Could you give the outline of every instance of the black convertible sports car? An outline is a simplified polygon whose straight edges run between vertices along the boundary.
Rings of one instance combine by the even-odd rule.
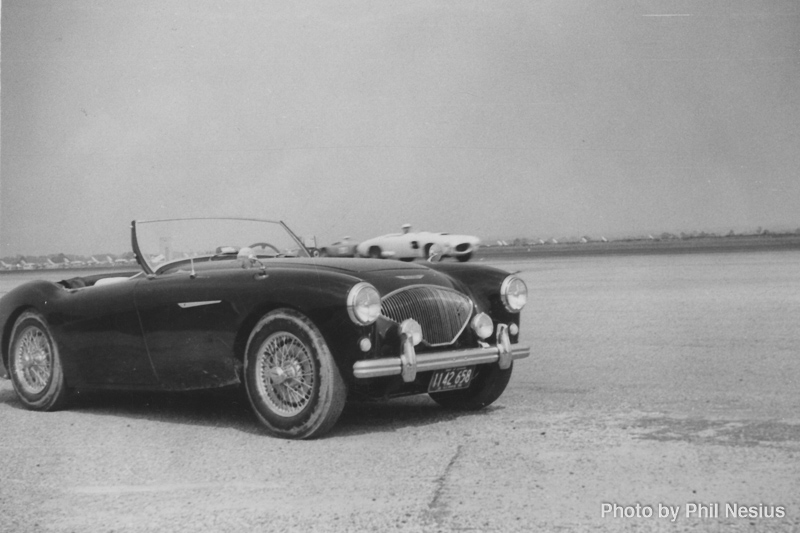
[[[187,390],[244,384],[254,412],[269,433],[284,438],[309,438],[323,435],[337,422],[347,398],[383,398],[426,393],[443,407],[478,410],[500,397],[511,377],[514,360],[529,356],[530,348],[518,345],[520,312],[527,300],[527,289],[521,278],[495,268],[455,263],[409,263],[370,259],[314,258],[283,222],[249,219],[204,219],[138,220],[131,225],[132,245],[142,271],[125,273],[113,272],[51,282],[34,280],[17,287],[0,299],[2,363],[0,374],[11,379],[19,399],[27,408],[44,411],[65,407],[72,389]]]

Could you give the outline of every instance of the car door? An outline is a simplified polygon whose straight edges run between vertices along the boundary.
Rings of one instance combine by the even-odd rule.
[[[144,341],[134,300],[136,287],[141,279],[121,279],[113,283],[70,289],[61,301],[51,319],[58,330],[59,346],[68,381],[72,386],[153,388],[157,386],[157,380]]]
[[[136,291],[136,306],[140,319],[146,345],[156,373],[163,387],[172,390],[183,390],[216,387],[238,382],[234,352],[235,332],[238,326],[238,313],[235,301],[235,283],[222,273],[214,271],[192,275],[185,270],[171,273],[151,276],[140,283]],[[252,282],[252,271],[249,275]]]

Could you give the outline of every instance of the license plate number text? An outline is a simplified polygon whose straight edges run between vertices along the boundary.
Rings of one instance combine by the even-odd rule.
[[[436,392],[460,389],[467,388],[471,381],[474,367],[463,367],[457,368],[441,370],[434,372],[429,383],[428,392]]]

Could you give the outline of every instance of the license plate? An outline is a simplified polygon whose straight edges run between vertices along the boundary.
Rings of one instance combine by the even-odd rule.
[[[472,378],[474,367],[462,367],[458,368],[435,371],[432,376],[429,383],[428,392],[439,392],[467,388]]]

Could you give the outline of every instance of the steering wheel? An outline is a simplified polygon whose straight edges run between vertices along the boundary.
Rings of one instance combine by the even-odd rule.
[[[281,255],[281,253],[279,249],[273,245],[265,242],[258,242],[260,243],[255,243],[250,245],[249,248],[251,248],[255,250],[257,248],[261,248],[262,250],[273,249],[276,255]]]

